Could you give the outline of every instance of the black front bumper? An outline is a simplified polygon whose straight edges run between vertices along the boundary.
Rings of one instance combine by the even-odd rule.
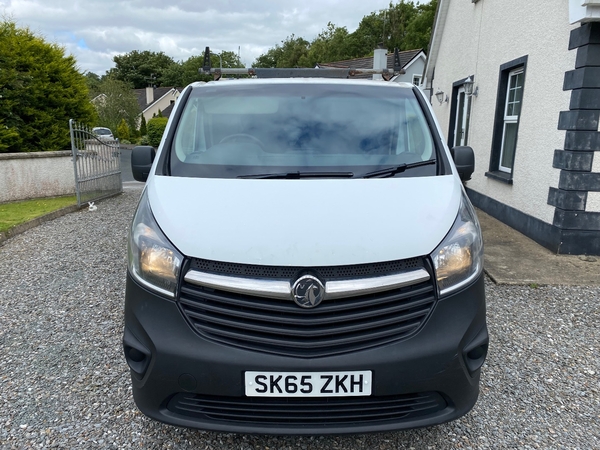
[[[485,300],[483,274],[467,288],[438,302],[423,328],[411,338],[387,345],[340,355],[307,359],[281,356],[227,346],[202,338],[189,326],[175,302],[152,293],[137,284],[128,274],[125,307],[125,355],[131,369],[134,400],[140,410],[149,417],[170,424],[216,431],[267,434],[333,434],[378,432],[435,425],[455,419],[467,413],[474,405],[478,397],[480,368],[486,356],[488,339],[485,317]],[[244,371],[280,372],[334,372],[371,370],[373,374],[372,396],[366,397],[295,399],[248,397],[244,396]]]

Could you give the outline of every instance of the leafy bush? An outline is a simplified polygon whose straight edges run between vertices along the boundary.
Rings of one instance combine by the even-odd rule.
[[[144,136],[141,136],[138,142],[139,145],[149,145],[149,143],[150,143],[147,135],[142,135]]]
[[[168,119],[163,117],[157,117],[149,120],[147,124],[148,135],[147,135],[149,143],[153,148],[158,148],[168,121]]]

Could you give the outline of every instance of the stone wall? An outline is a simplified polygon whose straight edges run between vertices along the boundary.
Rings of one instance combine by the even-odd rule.
[[[57,151],[55,152],[15,153],[0,154],[0,203],[36,198],[75,194],[74,169],[71,151]]]

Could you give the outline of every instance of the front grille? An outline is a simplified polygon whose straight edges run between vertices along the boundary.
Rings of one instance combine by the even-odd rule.
[[[212,273],[220,275],[270,279],[295,279],[308,269],[304,267],[282,266],[269,266],[222,262],[195,258],[190,261],[190,269],[199,271]],[[377,263],[337,266],[311,267],[309,270],[324,281],[339,279],[345,279],[382,276],[401,272],[423,266],[421,258],[411,258],[409,259]]]
[[[438,392],[416,394],[374,397],[328,398],[289,398],[249,397],[225,397],[182,393],[175,395],[167,405],[167,409],[174,413],[203,420],[230,422],[268,426],[327,426],[361,424],[378,422],[410,420],[434,414],[447,408],[447,403]]]
[[[332,355],[368,348],[407,338],[416,333],[426,320],[435,305],[434,283],[430,280],[415,285],[379,293],[357,297],[327,300],[314,309],[302,309],[290,299],[270,299],[212,289],[184,283],[181,290],[179,306],[192,327],[205,338],[225,344],[258,351],[296,357],[312,357]]]

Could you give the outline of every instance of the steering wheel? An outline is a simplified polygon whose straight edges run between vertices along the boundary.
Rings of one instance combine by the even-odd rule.
[[[233,142],[250,141],[256,144],[262,148],[260,149],[264,149],[263,143],[256,137],[249,134],[241,133],[236,133],[227,136],[222,139],[219,143],[220,144],[232,141]]]

